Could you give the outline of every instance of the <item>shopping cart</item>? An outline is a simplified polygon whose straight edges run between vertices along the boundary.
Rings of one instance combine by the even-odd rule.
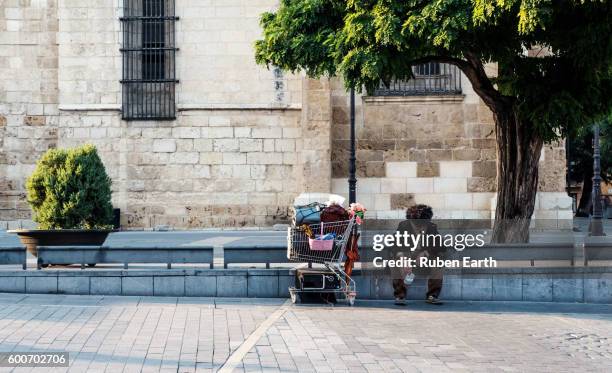
[[[289,287],[292,303],[300,302],[300,293],[333,293],[343,296],[352,307],[356,296],[356,285],[354,280],[348,276],[344,270],[342,263],[345,258],[345,250],[355,224],[355,218],[348,220],[335,222],[315,224],[310,225],[310,230],[314,233],[323,235],[331,233],[335,234],[333,246],[328,250],[313,250],[311,243],[304,227],[288,227],[288,249],[287,256],[289,260],[294,261],[323,264],[328,270],[326,274],[321,274],[321,280],[317,285],[305,286],[302,281],[301,287],[296,280],[296,287]]]

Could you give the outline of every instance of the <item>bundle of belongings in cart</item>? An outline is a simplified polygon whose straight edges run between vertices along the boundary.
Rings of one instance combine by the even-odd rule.
[[[344,271],[347,276],[351,275],[355,262],[359,260],[358,243],[359,234],[356,230],[348,229],[349,223],[353,217],[351,212],[343,207],[345,198],[335,195],[329,195],[326,202],[310,202],[309,199],[316,199],[310,194],[304,194],[297,198],[294,204],[294,213],[293,226],[298,233],[288,239],[295,240],[287,247],[295,252],[288,252],[288,257],[301,259],[306,262],[313,257],[334,260],[331,258],[344,258]],[[313,301],[322,300],[326,302],[336,302],[335,294],[329,291],[338,289],[342,286],[341,279],[325,268],[298,268],[296,272],[295,285],[297,289],[307,290],[322,289],[321,293],[302,294],[302,301],[309,300]],[[344,241],[347,245],[340,245]],[[337,252],[344,249],[343,253]],[[343,237],[348,233],[349,237]],[[317,196],[321,199],[321,195]]]

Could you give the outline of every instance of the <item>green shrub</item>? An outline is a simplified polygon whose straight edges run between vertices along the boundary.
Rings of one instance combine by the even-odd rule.
[[[52,149],[46,152],[37,163],[36,169],[27,181],[26,185],[27,193],[27,200],[34,212],[34,221],[38,223],[40,229],[103,229],[111,227],[113,214],[111,200],[111,181],[107,173],[94,145],[85,145],[71,149]]]

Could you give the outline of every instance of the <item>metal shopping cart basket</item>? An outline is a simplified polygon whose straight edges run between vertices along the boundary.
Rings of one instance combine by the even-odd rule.
[[[320,235],[331,233],[335,234],[333,246],[328,250],[313,250],[305,229],[301,227],[288,227],[288,233],[287,258],[292,261],[323,264],[327,269],[326,273],[321,274],[321,279],[316,285],[304,286],[304,284],[294,286],[289,288],[292,302],[296,303],[300,301],[300,293],[334,293],[346,299],[349,305],[353,306],[356,295],[356,282],[345,273],[342,262],[345,258],[345,250],[354,227],[355,222],[354,218],[349,220],[335,222],[315,224],[310,225],[311,231]]]

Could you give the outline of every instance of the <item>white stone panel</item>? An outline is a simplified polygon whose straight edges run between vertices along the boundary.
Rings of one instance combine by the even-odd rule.
[[[468,210],[472,209],[473,202],[472,193],[449,193],[444,195],[445,200],[446,208],[454,210]]]
[[[434,178],[418,178],[407,178],[407,185],[406,192],[411,193],[421,194],[426,193],[432,193],[434,190]]]
[[[374,197],[374,209],[378,211],[385,210],[391,210],[390,199],[390,195],[388,194],[375,194]]]
[[[406,193],[407,189],[407,184],[405,178],[381,178],[381,187],[380,191],[383,193]]]
[[[459,178],[434,178],[434,193],[463,193],[467,192],[467,179]]]
[[[417,175],[417,162],[386,162],[386,176],[389,178],[410,177],[415,178]]]
[[[472,161],[439,161],[440,167],[440,177],[445,178],[466,178],[472,176]]]

